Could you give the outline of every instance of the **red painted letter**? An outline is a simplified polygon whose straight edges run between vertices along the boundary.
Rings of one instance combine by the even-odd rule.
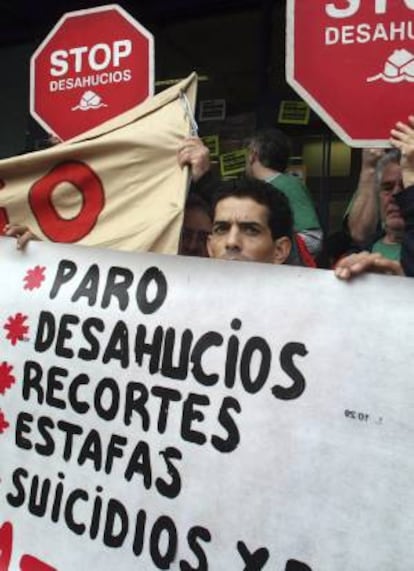
[[[46,236],[52,241],[70,243],[78,241],[84,237],[93,229],[104,206],[105,199],[103,186],[99,178],[90,167],[83,163],[75,161],[70,161],[58,165],[33,185],[29,192],[29,200],[33,213],[37,220],[40,227]],[[58,185],[67,182],[76,187],[82,195],[83,204],[79,214],[71,219],[66,219],[61,217],[54,206],[52,200],[52,193]]]
[[[32,556],[28,555],[24,555],[21,559],[20,564],[21,571],[56,571],[56,568],[52,567],[38,559]]]
[[[0,571],[7,571],[9,567],[11,557],[12,549],[12,538],[13,530],[12,526],[9,522],[5,522],[0,529]]]

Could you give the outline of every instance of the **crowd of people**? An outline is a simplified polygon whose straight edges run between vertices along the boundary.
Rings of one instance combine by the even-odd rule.
[[[278,129],[263,129],[253,134],[248,144],[245,174],[243,178],[223,182],[213,177],[208,150],[197,137],[185,139],[178,152],[179,165],[191,167],[193,182],[187,205],[180,253],[187,255],[202,255],[229,260],[243,260],[317,267],[326,242],[312,199],[307,189],[299,179],[286,173],[289,156],[288,138]],[[366,271],[396,275],[414,276],[414,115],[406,123],[398,122],[390,134],[390,149],[364,149],[358,186],[344,217],[344,231],[347,237],[341,250],[332,262],[332,267],[339,278],[346,279]],[[202,212],[205,223],[210,215],[211,231],[207,232],[207,223],[201,228],[206,241],[205,248],[200,240],[196,254],[194,247],[190,248],[186,239],[187,225],[191,223],[194,238],[194,211]],[[195,197],[200,203],[194,207]],[[272,240],[273,249],[267,248]]]
[[[178,149],[178,163],[183,168],[187,165],[191,170],[192,183],[186,204],[179,253],[183,255],[316,267],[327,243],[310,193],[299,178],[286,173],[289,159],[289,142],[284,133],[275,128],[258,130],[248,141],[245,176],[234,180],[222,181],[214,177],[207,148],[199,137],[186,138]],[[414,277],[414,116],[410,116],[407,122],[398,122],[390,134],[391,149],[364,149],[358,186],[344,217],[345,245],[331,263],[338,278],[347,279],[366,271]],[[16,237],[18,248],[24,248],[27,242],[37,238],[29,228],[16,224],[5,226],[5,235]]]

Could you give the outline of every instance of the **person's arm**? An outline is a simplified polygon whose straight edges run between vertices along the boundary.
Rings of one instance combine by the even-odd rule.
[[[402,192],[396,195],[395,199],[400,208],[400,210],[405,222],[405,227],[401,247],[401,263],[406,275],[410,277],[414,277],[414,186],[410,186]]]
[[[379,219],[379,209],[378,198],[376,190],[376,170],[377,164],[384,153],[383,149],[370,149],[362,150],[362,162],[358,186],[349,210],[347,223],[350,236],[355,243],[359,245],[368,243],[375,235]]]
[[[405,226],[401,250],[401,263],[405,273],[407,276],[414,277],[414,116],[408,117],[408,124],[399,121],[391,132],[390,143],[401,151],[401,167],[404,190],[398,194],[395,198],[405,222]]]

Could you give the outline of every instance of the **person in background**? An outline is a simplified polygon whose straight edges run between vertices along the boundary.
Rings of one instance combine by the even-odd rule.
[[[401,152],[401,167],[403,184],[404,190],[395,197],[405,224],[401,247],[401,265],[406,275],[410,277],[414,277],[414,116],[409,116],[407,122],[398,122],[395,127],[391,132],[390,143]]]
[[[209,257],[224,260],[258,262],[276,264],[287,264],[292,249],[293,217],[289,203],[285,196],[267,183],[254,179],[244,178],[224,183],[214,198],[213,207],[213,225],[211,234],[208,238],[207,246]],[[385,273],[395,275],[403,275],[401,265],[385,258],[379,254],[365,252],[345,257],[335,271],[336,277],[346,280],[367,272]]]
[[[345,215],[344,224],[353,242],[359,246],[363,245],[373,240],[377,233],[381,228],[379,225],[379,203],[377,181],[378,180],[377,167],[378,163],[385,153],[385,149],[367,148],[362,150],[362,156],[360,174],[357,188]]]
[[[194,193],[190,193],[186,201],[180,245],[178,253],[182,255],[191,256],[207,257],[207,238],[211,231],[212,223],[209,207],[203,199]]]
[[[248,145],[246,164],[246,175],[268,182],[277,189],[285,194],[289,201],[294,217],[294,229],[303,239],[310,253],[315,257],[321,250],[322,246],[323,234],[311,195],[308,190],[298,177],[286,173],[290,151],[288,139],[282,131],[272,128],[257,130],[250,138]]]
[[[188,137],[183,141],[178,150],[178,161],[181,167],[188,166],[192,174],[192,187],[193,191],[211,203],[213,197],[216,193],[217,189],[222,185],[222,181],[216,178],[212,175],[208,148],[203,144],[202,140],[196,137]],[[312,267],[316,267],[315,261],[309,251],[305,240],[301,234],[294,233],[292,240],[291,250],[286,263],[293,265]],[[288,178],[296,178],[290,176]],[[254,177],[260,179],[261,177]]]
[[[286,263],[292,251],[292,232],[293,216],[286,197],[281,193],[269,188],[269,184],[249,178],[230,182],[232,187],[222,188],[214,202],[214,215],[212,233],[208,238],[207,247],[210,257],[235,260],[256,261],[278,264]],[[378,253],[361,252],[344,258],[338,265],[335,274],[343,280],[367,271],[375,271],[397,275],[404,275],[400,262],[388,260]],[[392,134],[392,140],[396,147],[403,149],[403,178],[406,183],[414,187],[414,117],[410,117],[409,126],[399,122]],[[184,141],[178,153],[178,160],[181,167],[188,165],[195,172],[194,179],[199,180],[209,174],[209,164],[208,151],[200,140],[192,138]],[[25,226],[9,225],[5,227],[6,235],[17,237],[17,247],[22,248],[28,240],[37,238]],[[413,247],[414,209],[413,200],[409,201],[411,220],[409,245]],[[251,191],[255,182],[262,188]],[[412,192],[409,188],[405,196],[412,197]],[[413,248],[407,266],[412,263]]]
[[[401,262],[388,259],[378,253],[363,252],[351,255],[340,261],[335,270],[336,275],[343,279],[348,279],[353,276],[367,271],[385,273],[392,275],[405,275],[409,277],[414,277],[414,116],[410,116],[407,122],[397,122],[390,134],[390,143],[402,155],[398,166],[392,158],[393,154],[385,163],[391,165],[387,175],[382,174],[381,180],[384,184],[383,188],[386,193],[390,193],[399,210],[398,215],[394,215],[399,228],[401,218],[403,222],[401,233],[401,252],[400,256]],[[376,226],[376,209],[374,202],[367,199],[366,205],[367,215],[360,228],[365,239]],[[383,160],[383,151],[376,153],[377,160]],[[387,201],[385,201],[385,210],[387,210]],[[375,153],[370,153],[373,158]],[[371,180],[371,190],[373,185]],[[370,192],[369,188],[366,193]]]
[[[347,222],[350,234],[355,245],[353,249],[359,251],[363,250],[381,254],[386,258],[396,261],[400,261],[401,244],[404,228],[404,223],[396,197],[402,189],[402,176],[400,162],[400,153],[397,148],[387,152],[367,148],[363,155],[359,186],[348,211]]]

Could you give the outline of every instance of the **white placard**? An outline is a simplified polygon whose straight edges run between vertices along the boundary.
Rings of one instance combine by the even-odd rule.
[[[339,282],[330,271],[146,254],[126,254],[88,248],[30,243],[27,253],[17,253],[12,239],[0,239],[0,408],[3,416],[0,455],[0,569],[43,571],[166,569],[313,571],[408,571],[414,559],[413,427],[414,385],[412,381],[413,281],[406,278],[366,276],[352,283]]]

